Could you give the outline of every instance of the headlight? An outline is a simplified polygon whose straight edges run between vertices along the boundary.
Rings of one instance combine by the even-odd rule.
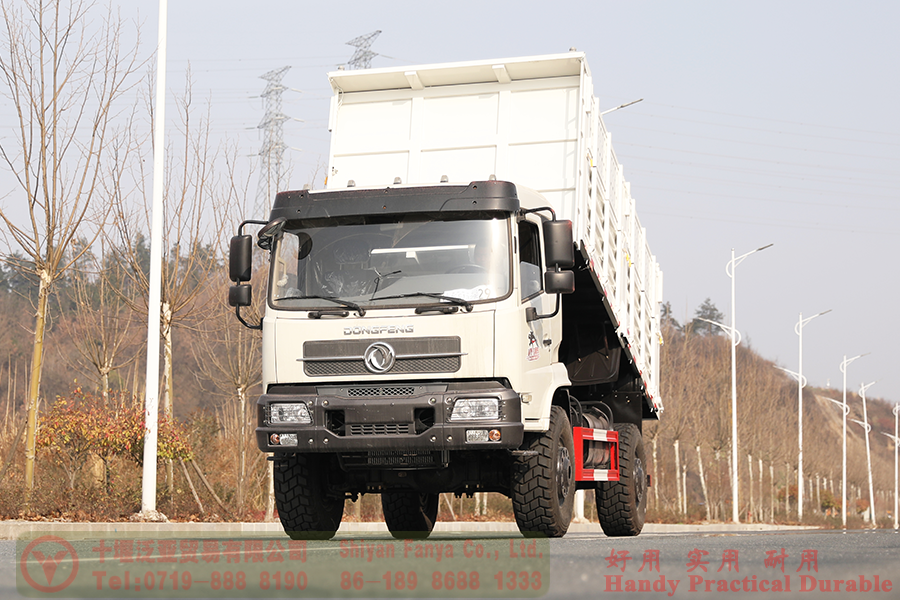
[[[469,420],[482,420],[493,419],[495,420],[499,418],[499,402],[497,398],[474,398],[470,399],[457,399],[450,417],[450,421]]]
[[[310,424],[312,420],[306,403],[277,403],[270,405],[270,416],[269,421],[271,425],[284,424]]]

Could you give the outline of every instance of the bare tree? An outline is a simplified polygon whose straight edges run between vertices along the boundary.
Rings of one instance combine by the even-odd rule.
[[[197,321],[205,318],[209,311],[208,294],[214,278],[211,273],[221,268],[215,252],[216,213],[211,201],[215,188],[215,169],[219,154],[211,146],[208,114],[199,117],[193,104],[191,73],[187,70],[185,91],[176,101],[180,121],[171,144],[167,146],[163,203],[162,253],[160,323],[164,359],[161,407],[164,417],[171,420],[174,414],[174,328],[179,327],[195,327]],[[132,303],[132,309],[147,314],[150,285],[147,237],[151,221],[150,174],[146,171],[142,153],[150,150],[152,145],[138,139],[130,147],[139,149],[137,153],[129,153],[121,159],[132,167],[139,199],[123,196],[114,203],[120,258],[129,265],[129,276],[140,300]],[[174,492],[174,465],[170,459],[167,466],[167,480],[171,499]]]
[[[123,23],[109,12],[99,28],[90,27],[94,6],[85,0],[0,0],[4,21],[0,54],[0,81],[16,115],[12,129],[0,139],[0,156],[15,178],[14,206],[0,208],[0,220],[7,245],[21,249],[39,281],[27,413],[25,481],[27,502],[34,484],[35,432],[50,295],[55,283],[79,256],[68,252],[77,236],[92,217],[105,150],[112,134],[117,102],[127,90],[137,66],[137,44],[131,49],[122,49]]]
[[[221,267],[214,248],[216,225],[211,223],[217,216],[213,208],[214,170],[217,154],[210,146],[208,117],[196,118],[191,93],[191,79],[188,71],[186,92],[176,100],[180,119],[177,144],[167,149],[162,240],[163,251],[160,334],[163,340],[164,359],[162,400],[161,406],[166,417],[172,417],[174,392],[173,371],[173,331],[176,326],[191,326],[191,321],[209,310],[207,295],[214,279],[212,273]],[[128,274],[140,300],[132,302],[133,309],[146,314],[149,294],[149,251],[146,234],[149,229],[151,204],[149,190],[150,174],[144,170],[146,162],[139,153],[124,159],[131,161],[140,198],[119,197],[115,203],[117,246],[122,261],[129,265]],[[137,143],[142,148],[147,149],[149,145]]]
[[[104,251],[106,245],[101,242],[100,256],[90,255],[90,271],[75,268],[71,289],[72,300],[75,304],[75,309],[70,317],[62,322],[62,328],[66,330],[77,352],[74,362],[87,367],[95,381],[98,394],[107,402],[110,385],[110,373],[126,367],[138,358],[137,351],[123,353],[126,349],[134,345],[139,332],[133,326],[133,314],[128,305],[133,303],[133,288],[122,284],[125,277],[124,266],[111,254]]]
[[[225,397],[219,413],[225,436],[231,441],[230,446],[236,450],[235,468],[238,512],[243,514],[247,498],[246,488],[248,478],[247,449],[254,445],[252,423],[255,403],[250,402],[250,393],[261,381],[261,333],[244,327],[235,317],[231,308],[227,305],[225,293],[229,284],[225,269],[210,275],[214,282],[211,291],[210,305],[214,307],[213,316],[199,325],[199,334],[191,337],[191,346],[200,373],[214,388],[212,392]],[[217,246],[217,255],[225,261],[225,250],[235,225],[246,218],[249,181],[252,174],[248,172],[243,180],[238,181],[237,151],[233,148],[225,154],[228,182],[227,186],[220,187],[215,200],[216,214],[221,216],[223,223],[217,229],[221,234]],[[246,319],[258,322],[262,315],[261,297],[258,293],[257,304],[245,311]],[[255,269],[256,289],[265,289],[265,270]]]
[[[224,433],[236,452],[236,495],[238,513],[242,513],[245,507],[248,471],[247,450],[253,439],[252,421],[254,414],[255,402],[250,402],[250,394],[260,382],[261,369],[260,340],[257,332],[248,330],[236,320],[231,311],[222,306],[214,318],[204,322],[200,334],[192,337],[192,350],[197,358],[197,363],[204,378],[215,386],[215,393],[226,397],[220,409],[220,421],[224,427]]]

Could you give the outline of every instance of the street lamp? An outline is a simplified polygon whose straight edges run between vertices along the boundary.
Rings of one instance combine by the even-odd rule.
[[[798,322],[795,328],[795,332],[799,337],[799,366],[797,380],[798,378],[798,521],[802,523],[803,513],[804,485],[803,464],[803,392],[806,382],[802,375],[803,371],[803,327],[810,321],[831,311],[830,309],[804,319],[800,313]]]
[[[900,491],[898,484],[900,472],[898,469],[898,447],[900,447],[900,429],[898,421],[900,416],[900,404],[895,404],[891,413],[895,416],[895,430],[894,435],[882,432],[885,435],[893,440],[895,444],[894,451],[895,475],[894,505],[893,514],[893,525],[895,530],[900,529],[900,523],[898,523],[898,491]]]
[[[641,98],[615,107],[604,111],[600,113],[600,117],[610,113],[637,103],[641,102],[644,98]]]
[[[846,399],[846,369],[849,364],[858,359],[869,354],[870,353],[854,356],[848,360],[845,354],[841,364],[840,369],[843,375],[843,404],[844,408],[843,421],[843,442],[842,475],[842,527],[846,530],[847,522],[847,515],[846,511],[847,497],[847,438],[846,434],[847,424],[847,417],[849,410]]]
[[[868,478],[870,504],[869,517],[870,523],[873,527],[876,527],[874,498],[871,461],[869,435],[872,428],[867,419],[867,405],[865,393],[868,388],[872,386],[875,382],[867,384],[862,384],[859,391],[863,404],[864,422],[853,419],[854,422],[864,427],[866,434],[866,450],[867,456]]]
[[[732,385],[732,492],[733,499],[732,518],[734,523],[739,523],[738,504],[739,493],[738,488],[738,450],[737,427],[737,402],[736,379],[736,343],[732,342],[731,355]],[[731,251],[732,258],[726,265],[726,273],[731,279],[731,322],[730,331],[736,332],[735,317],[735,268],[750,255],[773,246],[769,244],[735,258],[733,247]],[[730,335],[734,341],[734,332]]]

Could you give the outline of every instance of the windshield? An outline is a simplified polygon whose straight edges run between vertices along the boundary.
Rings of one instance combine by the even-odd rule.
[[[347,302],[368,308],[429,305],[453,303],[462,305],[506,297],[510,290],[509,226],[507,219],[497,218],[438,220],[421,215],[412,215],[401,222],[374,223],[365,218],[354,218],[352,222],[329,221],[324,226],[305,226],[300,222],[288,222],[283,234],[276,244],[272,256],[271,305],[279,309],[299,309],[346,310]]]

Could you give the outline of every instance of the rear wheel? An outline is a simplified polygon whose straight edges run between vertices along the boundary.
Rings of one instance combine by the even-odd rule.
[[[611,537],[636,536],[641,532],[645,519],[647,496],[646,462],[641,433],[637,426],[631,423],[623,423],[612,426],[619,434],[619,461],[620,481],[599,482],[596,496],[599,522],[605,534]]]
[[[566,533],[572,518],[576,485],[574,473],[574,453],[572,431],[568,417],[562,407],[552,406],[550,417],[550,428],[546,433],[527,436],[521,449],[529,453],[518,459],[514,469],[512,487],[513,510],[520,531],[527,537],[545,536],[550,537],[562,537]]]
[[[329,539],[334,536],[340,524],[343,514],[344,498],[327,494],[326,467],[327,456],[311,454],[296,454],[278,458],[274,466],[274,487],[276,507],[285,532],[293,539]]]
[[[385,522],[393,537],[400,539],[426,539],[433,530],[437,518],[439,499],[439,494],[412,492],[383,492],[381,496],[382,506]]]

